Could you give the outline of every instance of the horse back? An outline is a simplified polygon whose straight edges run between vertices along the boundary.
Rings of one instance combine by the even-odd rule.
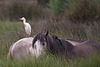
[[[95,55],[100,54],[100,43],[96,41],[92,40],[88,40],[88,41],[83,42],[78,45],[74,47],[74,52],[75,52],[77,57],[90,57]]]

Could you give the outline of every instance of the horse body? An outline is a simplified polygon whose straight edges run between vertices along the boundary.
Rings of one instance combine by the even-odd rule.
[[[74,46],[76,46],[82,43],[83,42],[85,42],[81,40],[77,40],[67,39],[65,40],[69,42]]]
[[[33,45],[32,45],[34,49],[34,43],[36,46],[35,42],[37,42],[37,39],[40,43],[40,45],[47,47],[46,50],[53,54],[64,56],[67,58],[78,57],[92,57],[93,55],[97,55],[99,53],[100,49],[100,43],[96,41],[92,40],[82,42],[84,41],[81,41],[67,40],[59,38],[58,37],[54,35],[48,34],[48,31],[46,34],[42,33],[37,34],[34,38],[33,41]],[[47,44],[42,45],[42,43],[46,42],[45,43]]]
[[[96,41],[92,40],[87,40],[89,41],[85,41],[74,47],[74,49],[73,49],[76,54],[77,57],[89,57],[100,54],[100,43]]]
[[[37,57],[41,55],[42,54],[44,53],[40,51],[38,47],[37,47],[33,49],[32,46],[32,42],[34,38],[32,37],[27,37],[29,38],[24,38],[19,40],[13,44],[11,46],[9,50],[8,57],[9,60],[11,58],[20,60],[21,59],[24,57]],[[37,51],[37,49],[38,49],[38,50]],[[39,52],[40,52],[40,53],[39,54]]]

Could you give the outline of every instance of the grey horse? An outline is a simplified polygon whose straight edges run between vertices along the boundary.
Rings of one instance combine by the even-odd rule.
[[[38,57],[46,52],[43,51],[45,50],[41,48],[43,47],[38,47],[38,46],[33,49],[32,44],[32,42],[34,38],[33,37],[29,37],[27,38],[23,38],[12,44],[9,50],[9,52],[7,58],[9,59],[13,58],[14,59],[18,59],[19,60],[26,57]]]

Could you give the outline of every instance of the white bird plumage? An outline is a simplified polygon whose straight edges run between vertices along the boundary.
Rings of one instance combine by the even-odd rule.
[[[25,18],[23,17],[18,20],[22,20],[24,25],[25,30],[28,35],[31,35],[31,27],[29,23],[27,23]]]

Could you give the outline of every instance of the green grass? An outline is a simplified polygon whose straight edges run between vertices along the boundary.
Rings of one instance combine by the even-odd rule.
[[[100,56],[96,56],[92,58],[84,59],[80,58],[76,59],[65,60],[63,57],[62,59],[51,54],[47,54],[37,59],[35,58],[30,58],[22,60],[23,61],[12,60],[8,62],[7,59],[7,55],[10,45],[20,39],[24,37],[25,37],[26,34],[25,34],[24,30],[23,25],[22,23],[12,22],[0,22],[0,67],[100,67]],[[53,29],[51,32],[59,37],[63,37],[76,38],[76,39],[80,36],[77,36],[74,32],[74,34],[70,32],[73,32],[75,29],[77,26],[70,24],[72,25],[71,29],[72,27],[74,30],[68,30],[70,26],[71,25],[67,25],[69,26],[67,29],[67,31],[63,31],[63,28],[62,30],[60,29],[56,30],[58,29],[51,27],[55,30],[53,33]],[[92,32],[96,32],[94,34],[99,34],[97,33],[96,33],[100,27],[96,25],[95,27],[95,31]],[[81,26],[77,28],[78,31],[79,29],[78,34],[80,34],[81,37],[82,33],[79,28],[83,28]],[[99,41],[100,39],[100,38],[97,38],[99,36],[95,35],[94,36],[95,39],[96,37]],[[34,29],[35,30],[35,28],[33,29],[32,27],[33,31],[32,29],[32,34]],[[89,39],[87,36],[86,39]],[[94,28],[93,25],[92,28]],[[33,33],[37,34],[35,32]],[[76,27],[73,27],[74,26]],[[69,33],[71,34],[68,34]]]
[[[4,23],[6,22],[0,22],[0,31],[8,31],[15,30],[19,30],[21,26],[22,25],[17,22],[15,23],[11,22],[13,23],[8,22]]]
[[[25,59],[21,61],[19,61],[13,60],[8,62],[5,58],[0,59],[0,67],[100,67],[100,56],[97,56],[90,59],[78,59],[70,60],[66,61],[65,59],[61,59],[52,55],[48,55],[46,56],[42,56],[42,57],[37,59],[35,58],[30,59],[29,57],[29,59]]]
[[[69,61],[69,67],[99,67],[100,65],[100,55],[99,57],[97,56],[95,57],[94,57],[90,59],[79,59],[72,61],[73,60]]]

